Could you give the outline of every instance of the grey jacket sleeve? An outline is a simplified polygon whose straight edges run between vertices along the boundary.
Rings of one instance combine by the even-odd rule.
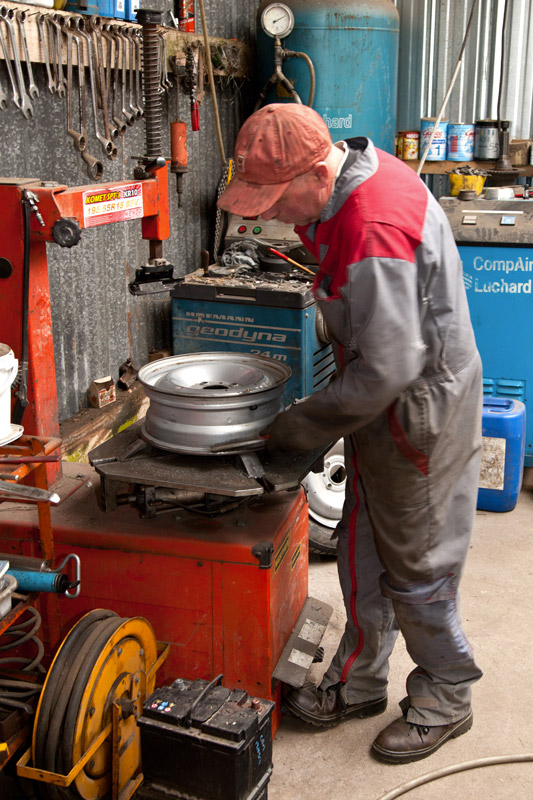
[[[294,404],[276,419],[269,430],[271,447],[283,449],[308,450],[334,441],[359,429],[383,412],[403,390],[421,374],[425,360],[425,347],[422,340],[416,264],[389,258],[369,258],[348,267],[348,279],[339,296],[325,300],[324,314],[330,330],[337,340],[339,372],[327,387]]]

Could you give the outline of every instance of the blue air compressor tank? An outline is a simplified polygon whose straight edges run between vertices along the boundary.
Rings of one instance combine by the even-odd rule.
[[[306,53],[313,63],[316,74],[316,87],[312,106],[326,121],[334,141],[355,136],[369,136],[376,146],[393,153],[396,124],[397,71],[399,32],[399,15],[391,0],[287,0],[286,4],[294,14],[294,27],[291,33],[281,41],[286,50]],[[263,0],[258,10],[257,23],[258,93],[274,72],[273,49],[274,40],[262,30],[261,16],[264,9],[272,4],[272,0]],[[304,104],[308,102],[311,83],[309,70],[305,58],[289,57],[283,60],[282,71],[291,82]],[[291,98],[279,83],[277,89],[272,87],[264,102],[282,102]]]

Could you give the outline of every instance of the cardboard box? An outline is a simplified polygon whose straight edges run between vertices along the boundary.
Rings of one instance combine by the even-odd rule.
[[[116,394],[115,385],[111,376],[107,376],[102,378],[94,380],[91,384],[88,391],[88,397],[90,406],[97,408],[101,408],[116,401]]]
[[[524,166],[529,164],[529,152],[531,144],[531,140],[512,140],[510,143],[510,161],[513,166]]]

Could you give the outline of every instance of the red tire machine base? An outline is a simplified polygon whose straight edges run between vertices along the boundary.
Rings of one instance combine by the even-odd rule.
[[[207,678],[223,672],[225,686],[245,689],[250,695],[277,700],[274,728],[280,723],[280,685],[272,687],[272,673],[308,596],[308,521],[304,492],[280,492],[261,496],[229,513],[208,520],[189,513],[177,521],[170,515],[142,520],[134,509],[124,506],[106,514],[98,507],[92,486],[85,484],[59,505],[53,513],[55,547],[57,559],[70,552],[79,554],[82,565],[82,593],[78,598],[58,604],[62,637],[83,613],[97,607],[110,608],[122,616],[140,615],[150,620],[159,640],[170,643],[170,654],[158,674],[158,686],[178,678]],[[17,506],[17,513],[3,528],[4,548],[23,554],[32,553],[38,534],[35,516],[29,507]],[[65,465],[65,469],[75,474],[92,472],[86,465]],[[50,597],[41,595],[39,599],[45,619]],[[251,551],[256,544],[263,553],[263,565]],[[270,555],[261,545],[266,542],[274,544]]]

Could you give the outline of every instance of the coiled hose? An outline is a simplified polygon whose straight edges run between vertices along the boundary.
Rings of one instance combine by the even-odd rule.
[[[45,673],[41,663],[44,652],[43,644],[35,635],[41,626],[41,617],[36,609],[29,607],[26,611],[30,617],[7,629],[0,638],[0,653],[14,650],[29,641],[37,647],[37,654],[32,658],[10,655],[0,658],[0,667],[5,669],[16,665],[23,672],[29,673],[35,671]],[[27,681],[20,677],[0,677],[0,708],[19,708],[30,714],[35,713],[30,701],[41,691],[41,682],[29,679],[29,674]]]

